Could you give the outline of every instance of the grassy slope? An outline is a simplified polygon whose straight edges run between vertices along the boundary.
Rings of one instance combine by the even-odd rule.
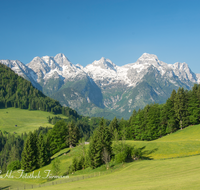
[[[8,108],[6,109],[0,109],[0,130],[10,132],[15,132],[18,134],[25,132],[33,131],[41,126],[43,127],[50,126],[52,127],[54,125],[49,124],[47,118],[49,115],[50,117],[55,116],[52,114],[47,112],[35,110],[34,111],[30,111],[25,109],[13,108]],[[61,115],[60,115],[62,117],[66,117]],[[17,125],[17,127],[14,126]]]
[[[161,190],[174,189],[178,190],[191,189],[200,189],[200,180],[199,182],[200,174],[200,168],[199,164],[200,160],[200,156],[194,156],[192,157],[180,158],[164,160],[157,160],[139,161],[127,164],[124,168],[116,172],[106,175],[98,177],[82,180],[74,182],[70,182],[66,184],[61,184],[47,187],[37,188],[39,190],[47,190],[66,189],[70,190],[81,189],[89,190],[106,189],[112,190],[125,189],[144,189]]]
[[[174,133],[161,138],[153,141],[129,141],[127,142],[134,145],[137,147],[141,147],[145,146],[147,150],[152,150],[157,149],[156,151],[149,155],[151,158],[155,159],[159,159],[177,157],[187,156],[200,154],[200,125],[193,125],[195,126],[190,126],[182,130],[180,130]]]
[[[197,180],[200,176],[200,168],[198,164],[200,160],[200,156],[194,156],[190,157],[162,160],[157,160],[139,161],[127,164],[123,169],[108,175],[71,183],[67,183],[68,189],[75,189],[79,187],[83,189],[146,189],[158,189],[162,187],[161,189],[171,189],[170,187],[176,187],[172,189],[184,189],[189,186],[190,183],[194,182],[192,188],[193,189],[200,186]],[[127,142],[139,147],[146,146],[146,150],[152,150],[157,148],[159,149],[150,155],[150,156],[155,159],[169,158],[183,156],[199,154],[200,152],[200,125],[195,125],[166,136],[157,140],[149,142],[129,141]],[[73,156],[79,156],[81,152],[81,147],[77,147],[68,152],[71,149],[65,149],[53,156],[55,157],[59,157],[61,164],[61,176],[66,172],[66,168],[71,164]],[[95,170],[87,169],[76,172],[76,175],[80,175],[87,174],[104,170],[103,167]],[[11,187],[15,187],[15,181],[25,183],[24,178],[19,180],[4,180],[4,186],[13,184]],[[52,164],[51,164],[35,171],[35,175],[40,171],[45,177],[44,170],[51,170]],[[39,179],[29,179],[25,182],[32,183],[38,183],[45,182],[45,180]],[[67,186],[64,183],[63,185],[47,187],[49,189],[61,189]],[[65,155],[62,153],[69,152]],[[107,181],[109,177],[109,182]],[[89,181],[91,185],[88,184]]]
[[[200,178],[200,165],[199,167],[200,156],[191,156],[193,157],[178,158],[174,159],[162,160],[158,160],[140,161],[127,164],[125,168],[119,171],[112,174],[82,181],[72,182],[67,185],[68,189],[79,189],[81,186],[81,189],[189,189],[199,189],[200,187],[199,176]],[[200,153],[200,125],[194,125],[196,126],[191,126],[183,130],[180,130],[173,134],[171,134],[157,140],[149,142],[138,142],[132,141],[127,142],[138,146],[146,146],[146,149],[152,150],[158,148],[158,150],[151,154],[151,158],[168,158],[182,156],[192,155]],[[49,187],[49,189],[60,189],[64,188],[66,184],[57,185]],[[40,189],[46,189],[45,187]]]

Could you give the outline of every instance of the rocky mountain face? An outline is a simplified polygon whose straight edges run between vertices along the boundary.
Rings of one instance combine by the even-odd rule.
[[[64,54],[58,54],[54,57],[45,56],[43,57],[36,57],[29,63],[25,65],[19,61],[4,60],[0,60],[0,62],[8,66],[18,74],[28,80],[30,80],[35,87],[43,91],[44,94],[58,100],[62,105],[71,107],[76,110],[79,114],[93,116],[98,116],[112,119],[114,116],[121,117],[128,119],[134,109],[138,110],[146,105],[154,102],[159,103],[164,103],[171,94],[172,90],[181,87],[183,87],[190,90],[194,83],[199,83],[200,79],[200,75],[192,72],[186,63],[180,63],[168,64],[160,61],[156,55],[144,53],[135,63],[127,64],[121,67],[116,65],[110,60],[102,57],[100,60],[96,60],[91,64],[84,67],[78,64],[74,65],[66,58]]]

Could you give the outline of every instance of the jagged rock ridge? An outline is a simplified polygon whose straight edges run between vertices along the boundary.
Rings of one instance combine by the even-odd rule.
[[[18,61],[4,60],[0,60],[0,62],[8,66],[21,76],[31,81],[34,86],[42,91],[47,95],[52,97],[60,101],[62,105],[69,106],[84,115],[97,116],[97,115],[111,118],[115,116],[129,118],[133,110],[144,107],[148,103],[156,102],[159,103],[164,103],[171,93],[172,89],[178,89],[180,86],[189,89],[196,83],[200,82],[200,75],[192,72],[186,63],[180,63],[168,64],[160,61],[156,55],[145,53],[134,63],[127,64],[121,67],[116,65],[110,60],[103,57],[84,67],[78,64],[76,65],[72,64],[66,56],[60,53],[53,57],[47,56],[41,57],[35,57],[31,62],[26,65]]]

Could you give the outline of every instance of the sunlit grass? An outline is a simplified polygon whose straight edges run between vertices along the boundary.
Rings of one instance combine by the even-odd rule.
[[[194,157],[177,158],[173,159],[161,160],[148,160],[138,161],[131,163],[125,164],[124,168],[112,173],[105,175],[88,179],[56,185],[45,187],[38,188],[38,190],[47,190],[67,189],[69,190],[74,189],[93,190],[104,189],[115,190],[122,189],[126,190],[131,189],[142,189],[161,190],[174,189],[178,190],[193,189],[200,189],[200,168],[199,164],[200,160],[200,156],[192,156]]]
[[[74,182],[67,183],[67,189],[92,189],[188,189],[200,189],[200,184],[199,180],[200,176],[200,165],[199,167],[200,157],[196,154],[200,154],[200,125],[194,125],[174,133],[153,141],[127,141],[125,142],[131,144],[137,147],[145,147],[145,149],[143,150],[154,151],[148,156],[154,160],[145,160],[137,161],[123,165],[119,165],[114,168],[113,173],[104,175],[97,177]],[[80,157],[82,150],[81,146],[78,146],[72,149],[68,148],[62,150],[54,155],[52,159],[57,157],[61,161],[60,168],[60,175],[66,175],[67,168],[69,167],[72,162],[73,157]],[[34,184],[44,183],[48,180],[39,178],[41,179],[27,179],[3,180],[4,187],[7,185],[11,185],[11,187],[19,186],[21,181],[21,186],[25,183]],[[75,172],[75,174],[70,174],[70,178],[75,176],[79,176],[106,171],[105,165],[94,170],[89,168]],[[45,170],[52,170],[52,162],[50,164],[34,171],[36,176],[39,171],[44,176],[46,176]],[[66,189],[66,184],[61,184],[55,186],[43,187],[39,189]],[[118,171],[114,169],[118,167]]]
[[[20,134],[25,132],[34,131],[34,130],[39,128],[40,126],[45,127],[49,126],[53,127],[53,125],[48,123],[48,119],[47,118],[48,116],[52,117],[55,116],[51,113],[37,110],[34,110],[30,111],[26,109],[12,108],[9,108],[5,109],[0,109],[0,130],[3,131]],[[58,116],[67,118],[66,117],[62,115],[60,115]]]
[[[195,126],[190,126],[184,129],[168,135],[159,139],[152,141],[127,141],[127,143],[134,145],[136,146],[134,147],[141,147],[145,146],[147,151],[148,150],[156,150],[151,154],[149,155],[151,158],[156,159],[172,158],[177,157],[182,157],[187,156],[200,154],[200,125],[193,125]]]

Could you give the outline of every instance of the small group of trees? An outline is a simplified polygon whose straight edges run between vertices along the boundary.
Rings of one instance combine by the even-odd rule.
[[[102,118],[100,122],[99,126],[94,132],[90,140],[89,147],[88,151],[86,152],[84,144],[81,141],[80,146],[82,146],[82,152],[79,158],[74,157],[71,165],[68,169],[68,173],[71,173],[76,171],[79,170],[87,168],[87,167],[96,168],[104,164],[105,164],[107,169],[109,168],[111,159],[113,162],[118,163],[124,163],[124,162],[136,160],[142,157],[143,153],[142,149],[139,148],[137,149],[134,147],[125,143],[124,139],[125,137],[124,136],[122,141],[118,141],[118,136],[117,131],[114,126],[115,121],[111,123],[109,127],[106,124],[105,120]],[[115,130],[115,136],[112,136],[111,130]],[[112,141],[115,137],[116,141]]]
[[[51,155],[52,155],[64,148],[69,147],[75,147],[78,142],[80,138],[80,133],[78,128],[73,122],[67,123],[63,120],[60,120],[55,124],[53,128],[48,135],[48,140],[50,148]]]
[[[104,162],[103,157],[104,159],[103,155],[106,153],[111,156],[112,152],[112,141],[111,134],[108,128],[105,123],[104,119],[102,119],[99,126],[94,132],[93,136],[92,136],[90,141],[88,153],[89,161],[89,165],[93,168],[95,168],[103,164]]]
[[[28,136],[25,142],[24,148],[22,154],[21,163],[21,167],[25,172],[29,172],[41,167],[42,167],[48,163],[49,163],[50,158],[50,154],[48,145],[47,144],[44,140],[44,137],[42,133],[40,133],[38,137],[36,133],[29,132]]]
[[[8,170],[14,170],[22,168],[25,172],[29,172],[41,167],[49,163],[51,156],[60,150],[67,147],[74,147],[78,142],[80,138],[80,133],[78,127],[72,122],[67,123],[63,120],[59,120],[53,128],[47,127],[41,127],[33,132],[29,132],[29,134],[21,134],[21,136],[12,134],[5,132],[4,133],[0,131],[0,169],[4,174]]]
[[[47,163],[48,163],[50,155],[48,149],[49,151],[49,145],[47,139],[48,133],[53,129],[49,127],[43,128],[45,127],[40,127],[32,133],[31,131],[29,134],[25,133],[20,134],[22,135],[12,134],[6,131],[2,132],[0,130],[0,170],[4,173],[8,170],[14,170],[19,169],[21,168],[21,164],[24,164],[23,168],[36,168],[41,167]],[[26,163],[30,161],[29,160],[29,154],[31,162],[26,165]],[[27,165],[30,164],[30,166]]]
[[[24,142],[27,137],[27,134],[22,134],[19,136],[5,132],[0,131],[0,169],[3,173],[7,171],[7,169],[13,168],[19,168],[19,162],[21,159],[21,154],[23,150]],[[8,167],[9,165],[9,168]]]
[[[91,118],[86,116],[84,117],[76,118],[69,116],[71,117],[64,118],[64,119],[59,116],[56,115],[52,117],[47,117],[48,122],[51,124],[55,125],[58,121],[63,120],[67,123],[73,122],[78,128],[79,130],[80,137],[85,139],[87,142],[92,135],[94,130],[98,127],[101,120],[101,118],[99,117],[93,117]],[[105,119],[106,125],[108,125],[110,124],[110,120]]]

